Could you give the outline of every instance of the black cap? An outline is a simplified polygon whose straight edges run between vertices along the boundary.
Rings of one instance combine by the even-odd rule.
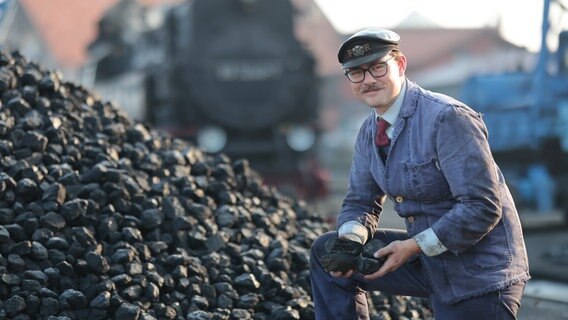
[[[391,51],[398,48],[398,43],[401,37],[396,33],[387,29],[369,28],[360,31],[354,34],[342,44],[338,52],[338,61],[342,64],[342,68],[349,68],[367,63],[383,57]]]

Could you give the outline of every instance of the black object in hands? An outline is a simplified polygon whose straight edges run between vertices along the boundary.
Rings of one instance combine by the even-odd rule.
[[[359,273],[367,275],[375,272],[380,269],[380,268],[386,260],[384,257],[376,258],[372,255],[377,251],[387,245],[379,239],[372,239],[364,245],[362,250],[362,254],[357,260],[356,268]]]
[[[330,238],[325,244],[326,254],[322,256],[320,260],[324,269],[330,272],[334,271],[338,271],[343,273],[356,268],[357,263],[357,259],[360,255],[364,246],[356,241],[340,238]]]
[[[326,241],[325,248],[327,253],[321,257],[321,262],[324,268],[328,271],[338,271],[344,273],[352,269],[356,269],[359,273],[366,274],[370,274],[375,272],[381,267],[386,258],[376,258],[372,255],[387,244],[377,239],[373,239],[368,242],[364,246],[358,242],[340,238],[333,238]]]

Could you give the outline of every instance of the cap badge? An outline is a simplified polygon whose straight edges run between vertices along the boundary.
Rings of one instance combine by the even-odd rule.
[[[371,48],[369,44],[365,44],[361,45],[357,45],[347,51],[347,55],[350,57],[359,57],[364,55],[371,50]]]

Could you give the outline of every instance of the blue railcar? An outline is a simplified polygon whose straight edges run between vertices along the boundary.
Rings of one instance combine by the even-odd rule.
[[[496,160],[506,176],[517,203],[521,210],[542,214],[553,212],[560,212],[564,214],[568,213],[568,50],[568,31],[559,31],[557,49],[551,52],[546,39],[554,28],[550,28],[550,21],[558,21],[550,16],[552,12],[559,13],[566,7],[558,0],[544,0],[541,48],[534,69],[527,72],[520,72],[474,76],[467,81],[463,88],[462,100],[473,108],[482,113],[489,131],[489,141]]]

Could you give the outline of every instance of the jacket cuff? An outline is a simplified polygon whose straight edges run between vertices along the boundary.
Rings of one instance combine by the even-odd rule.
[[[429,228],[414,236],[415,241],[418,245],[423,253],[428,256],[435,256],[440,254],[448,250],[440,241],[432,229],[433,228]]]
[[[360,223],[356,221],[348,221],[341,225],[338,231],[338,237],[342,238],[346,238],[353,241],[360,242],[361,244],[365,244],[368,238],[368,231],[366,227]]]

